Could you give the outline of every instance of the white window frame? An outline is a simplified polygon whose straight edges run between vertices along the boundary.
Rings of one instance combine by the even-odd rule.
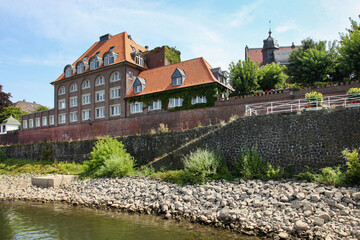
[[[144,58],[142,56],[138,55],[136,55],[135,58],[135,63],[140,65],[143,66],[144,66]]]
[[[78,87],[76,83],[72,83],[70,86],[70,92],[74,92],[78,90]]]
[[[158,101],[152,101],[149,105],[148,110],[150,111],[161,110],[162,106],[161,100],[156,100]]]
[[[58,124],[66,124],[66,113],[62,113],[64,114],[59,114],[58,117]]]
[[[202,97],[198,96],[195,96],[197,97],[193,97],[192,100],[192,105],[203,103],[206,103],[207,101],[206,96],[200,96]]]
[[[89,109],[84,109],[86,110],[82,110],[82,120],[85,121],[90,120],[91,118],[91,110]]]
[[[42,126],[47,126],[48,125],[47,121],[47,117],[45,116],[46,117],[42,117]]]
[[[143,112],[143,103],[141,102],[134,102],[133,104],[132,102],[130,109],[132,114],[135,113],[139,113]]]
[[[73,70],[71,66],[68,66],[65,70],[65,78],[69,77],[73,75]]]
[[[54,115],[50,115],[49,118],[49,125],[55,125],[55,116]]]
[[[64,95],[66,92],[66,90],[64,86],[61,86],[58,91],[59,96],[60,95]]]
[[[117,71],[115,72],[111,75],[111,82],[114,82],[122,80],[121,79],[121,77],[120,72]]]
[[[40,118],[35,118],[35,127],[40,127],[41,125]]]
[[[76,71],[78,75],[79,74],[85,72],[85,67],[86,69],[85,64],[86,63],[82,62],[78,64],[77,67]]]
[[[95,92],[95,102],[101,102],[105,101],[105,90],[103,90]]]
[[[23,120],[23,129],[27,129],[28,127],[27,122],[28,124],[27,120]]]
[[[66,107],[66,99],[62,99],[58,100],[58,109],[65,109]]]
[[[179,97],[177,98],[170,98],[169,101],[169,108],[178,107],[182,106],[183,100],[183,98]]]
[[[104,58],[104,66],[110,65],[111,64],[115,62],[115,56],[113,52],[109,52],[111,53],[107,53]]]
[[[133,92],[136,93],[141,93],[142,91],[142,85],[141,84],[139,85],[133,86]]]
[[[29,128],[34,128],[34,119],[29,119]]]
[[[95,111],[95,117],[96,119],[105,118],[105,107],[98,107],[100,108],[96,108]]]
[[[78,120],[78,116],[77,111],[73,112],[70,112],[70,122],[77,122]],[[74,117],[73,116],[75,116],[75,120]]]
[[[173,78],[173,86],[177,86],[182,85],[182,77],[177,77]]]
[[[70,97],[70,107],[74,107],[78,106],[78,97],[76,96],[72,97]]]
[[[83,94],[82,97],[82,105],[86,105],[91,104],[91,94],[89,93],[85,94]]]
[[[92,70],[98,68],[100,64],[99,60],[96,58],[95,58],[91,60],[90,63],[90,70]]]
[[[114,87],[116,88],[111,88],[110,91],[110,99],[116,99],[121,97],[121,87]]]
[[[133,78],[133,72],[131,71],[128,72],[129,76],[129,78],[132,82]]]
[[[91,87],[91,85],[90,80],[87,79],[83,81],[82,85],[82,89],[86,89]]]
[[[117,105],[111,105],[110,108],[110,116],[112,117],[116,116],[120,116],[121,114],[121,105],[119,104],[115,104]]]
[[[95,86],[100,86],[105,84],[105,78],[103,76],[99,76],[96,80]]]

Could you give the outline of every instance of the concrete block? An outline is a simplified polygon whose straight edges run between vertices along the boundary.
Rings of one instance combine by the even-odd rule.
[[[52,187],[57,188],[62,185],[66,185],[70,183],[73,180],[78,178],[78,175],[53,175],[53,176],[33,177],[32,177],[31,181],[33,186],[34,185],[40,187]]]

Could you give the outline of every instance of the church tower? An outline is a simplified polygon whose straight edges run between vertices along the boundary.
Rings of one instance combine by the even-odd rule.
[[[279,46],[276,40],[272,37],[271,36],[271,29],[269,29],[269,34],[268,38],[263,41],[262,56],[263,54],[263,61],[262,65],[265,65],[275,61],[274,55],[274,51],[279,49]]]

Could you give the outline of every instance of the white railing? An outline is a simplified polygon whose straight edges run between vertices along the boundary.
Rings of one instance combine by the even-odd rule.
[[[245,114],[249,116],[254,115],[260,115],[277,113],[290,112],[299,112],[305,110],[317,110],[325,108],[353,107],[360,107],[360,95],[358,94],[356,95],[348,96],[344,95],[330,96],[324,97],[322,102],[314,101],[310,102],[304,99],[284,101],[271,102],[251,104],[245,106]]]

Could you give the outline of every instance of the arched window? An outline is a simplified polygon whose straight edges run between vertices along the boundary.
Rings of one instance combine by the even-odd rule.
[[[110,78],[111,80],[111,82],[113,82],[121,80],[120,73],[121,72],[117,72],[117,71],[113,73]]]
[[[83,85],[82,83],[82,87],[83,89],[90,88],[91,85],[89,80],[84,80]]]
[[[73,69],[71,65],[69,65],[65,67],[65,72],[64,70],[65,74],[65,78],[68,77],[72,76],[73,74]]]
[[[100,62],[98,57],[95,57],[91,59],[90,62],[90,70],[92,70],[98,68],[100,66]]]
[[[96,80],[96,81],[95,85],[98,86],[102,85],[106,82],[105,81],[103,76],[99,76]]]
[[[109,52],[105,54],[104,59],[104,66],[110,65],[110,64],[114,63],[116,58],[117,54],[113,52]]]
[[[66,90],[64,86],[61,86],[58,91],[58,94],[61,95],[65,94],[66,92]]]
[[[70,86],[70,92],[74,92],[78,90],[78,87],[76,83],[72,83]]]
[[[77,66],[77,74],[83,73],[84,72],[86,67],[84,62],[82,61],[78,63]]]

